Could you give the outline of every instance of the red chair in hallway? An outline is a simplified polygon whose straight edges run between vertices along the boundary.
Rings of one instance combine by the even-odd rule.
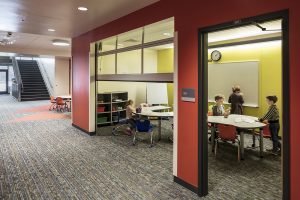
[[[57,105],[56,104],[56,99],[52,96],[50,96],[50,102],[51,104],[49,108],[49,111],[54,110],[55,110]]]
[[[68,107],[67,103],[62,99],[64,98],[58,97],[56,99],[56,103],[57,107],[56,105],[56,110],[59,111],[63,112],[64,111],[68,111]]]
[[[217,154],[218,143],[221,139],[221,141],[230,141],[238,144],[238,161],[240,161],[240,141],[239,141],[237,132],[235,127],[230,125],[219,124],[218,127],[218,136],[215,140],[215,157]]]

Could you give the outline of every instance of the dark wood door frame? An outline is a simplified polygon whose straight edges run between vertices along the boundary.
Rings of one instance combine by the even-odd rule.
[[[8,88],[8,70],[6,69],[0,69],[0,72],[6,72],[6,90],[7,91],[3,92],[0,91],[0,94],[8,94],[9,93]]]
[[[283,142],[284,146],[283,151],[282,174],[283,178],[283,200],[290,200],[290,133],[290,87],[289,78],[290,74],[289,67],[289,10],[284,10],[278,12],[270,13],[226,23],[203,28],[199,28],[199,39],[198,43],[199,47],[198,64],[199,64],[198,77],[199,77],[198,84],[198,89],[199,99],[198,103],[199,107],[198,114],[199,115],[198,122],[199,126],[198,131],[198,196],[206,196],[208,193],[208,146],[207,121],[208,101],[207,103],[208,95],[208,33],[231,28],[235,28],[241,26],[249,25],[253,22],[259,22],[257,23],[280,19],[282,20],[282,86],[283,90],[282,93],[283,103],[282,101],[283,109],[282,115],[283,121]]]

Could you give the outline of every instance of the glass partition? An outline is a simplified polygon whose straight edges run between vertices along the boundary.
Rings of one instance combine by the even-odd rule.
[[[120,53],[117,54],[117,74],[141,74],[141,66],[142,60],[141,62],[142,54],[142,50],[134,50],[132,51],[128,51]]]
[[[163,45],[147,48],[144,49],[144,60],[143,58],[144,64],[144,73],[173,73],[174,71],[174,45],[172,44],[165,44],[167,45]]]
[[[174,36],[174,19],[173,18],[165,20],[164,20],[144,27],[144,42],[147,43],[151,42],[166,39],[175,37]]]
[[[111,54],[107,55],[98,57],[98,74],[115,74],[116,60],[115,54]]]
[[[129,47],[142,44],[143,30],[143,28],[139,28],[122,34],[120,35],[118,35],[118,41],[117,48],[120,49],[127,47]]]
[[[107,74],[126,74],[159,73],[173,73],[174,57],[173,45],[174,29],[174,18],[170,18],[159,22],[118,35],[98,42],[98,74],[102,75]]]
[[[103,40],[99,42],[99,52],[103,52],[115,50],[116,48],[116,43],[117,37],[116,36],[106,39]]]

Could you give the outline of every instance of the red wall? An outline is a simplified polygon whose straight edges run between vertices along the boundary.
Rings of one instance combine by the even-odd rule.
[[[231,21],[285,9],[290,9],[290,53],[291,111],[291,155],[291,191],[292,199],[297,199],[300,194],[298,187],[300,181],[299,164],[300,137],[297,130],[297,121],[299,120],[300,104],[297,102],[300,97],[297,87],[300,87],[300,72],[298,55],[300,51],[300,8],[297,4],[297,0],[275,0],[271,1],[251,0],[231,0],[215,2],[195,0],[176,1],[172,0],[162,0],[157,3],[108,24],[79,37],[73,39],[73,45],[72,49],[73,57],[73,111],[74,109],[73,119],[75,124],[87,130],[88,128],[88,64],[88,53],[89,43],[97,40],[133,29],[171,16],[175,16],[175,28],[178,33],[179,50],[178,54],[179,70],[179,91],[185,87],[192,87],[197,89],[198,77],[198,30],[199,28]],[[178,151],[178,177],[195,186],[198,186],[197,180],[198,174],[197,167],[198,159],[198,146],[197,104],[181,102],[179,98]]]

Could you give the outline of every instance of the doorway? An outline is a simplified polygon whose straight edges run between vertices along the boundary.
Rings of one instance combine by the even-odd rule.
[[[6,70],[0,69],[0,94],[8,94],[8,70]]]
[[[208,135],[207,116],[209,104],[208,102],[209,94],[208,90],[209,86],[208,66],[209,60],[209,56],[208,54],[209,50],[208,37],[209,33],[241,27],[249,25],[257,25],[258,28],[264,28],[259,26],[259,24],[270,21],[281,20],[282,33],[281,38],[282,41],[281,46],[282,49],[281,54],[282,59],[281,64],[281,86],[282,90],[281,94],[282,98],[282,123],[281,127],[283,132],[282,137],[282,141],[285,147],[289,147],[289,80],[289,64],[288,55],[289,49],[288,42],[288,10],[254,17],[253,17],[236,21],[200,29],[199,33],[199,99],[203,99],[203,101],[199,101],[199,150],[198,154],[199,156],[198,160],[199,172],[198,182],[200,187],[198,193],[201,197],[207,195],[209,190],[209,173],[208,156],[210,152],[208,150]],[[281,167],[282,181],[282,199],[289,199],[289,176],[290,178],[289,169],[289,148],[282,148],[282,163]]]

